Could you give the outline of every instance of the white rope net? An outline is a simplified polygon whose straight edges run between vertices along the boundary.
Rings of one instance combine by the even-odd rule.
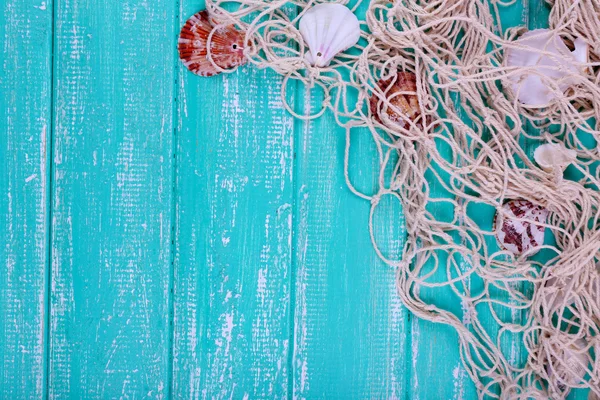
[[[283,99],[287,85],[295,80],[324,93],[322,108],[312,115],[299,115],[287,104],[288,111],[299,118],[312,119],[330,111],[347,133],[345,172],[348,186],[356,195],[371,201],[370,233],[378,255],[397,271],[397,288],[406,307],[418,317],[451,326],[458,334],[462,361],[482,398],[522,399],[531,398],[564,398],[572,388],[591,388],[591,393],[600,396],[599,326],[600,318],[600,279],[596,265],[600,257],[600,180],[598,140],[600,109],[600,2],[596,0],[555,0],[548,25],[569,47],[577,37],[589,44],[589,61],[583,73],[570,76],[571,87],[544,108],[526,108],[510,90],[512,80],[527,67],[508,67],[505,59],[508,48],[523,48],[515,41],[524,29],[502,29],[500,11],[511,4],[485,0],[375,0],[368,4],[360,42],[353,48],[336,56],[328,68],[311,67],[304,58],[307,48],[298,29],[298,20],[316,3],[284,0],[234,0],[235,11],[231,11],[231,1],[208,1],[207,10],[222,24],[234,24],[246,33],[248,61],[260,68],[270,68],[284,76]],[[508,200],[525,200],[548,210],[545,244],[536,256],[526,252],[518,257],[497,243],[493,216]],[[402,254],[389,258],[378,248],[374,235],[374,212],[383,196],[392,196],[402,203],[408,236]],[[380,170],[377,193],[361,193],[352,185],[348,157],[353,129],[368,130],[377,148]],[[394,80],[398,71],[415,73],[419,116],[402,126],[390,120],[394,113],[372,114],[368,101],[372,96],[384,110],[395,107],[377,82],[381,79]],[[530,159],[530,144],[563,143],[578,156],[570,167],[570,178],[563,178],[562,170],[546,172]],[[461,308],[435,304],[429,295],[443,288],[452,290]],[[527,352],[526,362],[515,362],[507,354],[505,342],[519,340]],[[543,82],[558,91],[556,81]]]

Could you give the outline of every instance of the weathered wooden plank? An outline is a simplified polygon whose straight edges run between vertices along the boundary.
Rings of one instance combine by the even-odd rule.
[[[407,391],[405,353],[407,341],[407,314],[397,294],[395,283],[395,272],[378,259],[371,245],[368,227],[370,202],[353,195],[346,185],[343,171],[345,140],[345,131],[336,124],[330,112],[308,123],[299,120],[296,124],[296,203],[294,223],[295,300],[293,356],[293,398],[363,399],[370,398],[402,398]],[[377,192],[378,157],[371,133],[364,128],[351,131],[350,178],[357,188],[369,194]],[[375,234],[379,244],[390,257],[399,256],[405,239],[404,221],[399,201],[383,197],[376,215]],[[308,91],[303,85],[298,88],[299,112],[314,113],[320,109],[319,89]]]
[[[0,238],[0,353],[0,398],[14,399],[43,398],[45,386],[44,369],[46,271],[47,267],[48,201],[49,162],[48,158],[51,112],[51,93],[52,3],[37,0],[7,0],[2,2],[0,14],[0,47],[3,53],[0,70]]]
[[[290,329],[290,297],[293,191],[293,119],[283,108],[280,96],[282,78],[271,72],[246,66],[231,74],[208,78],[196,77],[181,67],[178,107],[179,111],[177,142],[177,181],[176,186],[177,220],[175,276],[174,389],[174,398],[285,398],[288,394],[288,356]],[[202,8],[199,1],[182,1],[180,16],[181,22]]]
[[[55,77],[52,204],[53,208],[51,279],[49,378],[49,395],[53,398],[163,398],[167,396],[169,385],[169,309],[171,266],[171,235],[173,155],[174,46],[176,9],[173,1],[159,0],[151,2],[128,0],[115,2],[59,0],[55,6]]]

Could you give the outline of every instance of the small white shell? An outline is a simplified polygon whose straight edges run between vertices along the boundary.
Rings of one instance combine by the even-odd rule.
[[[573,84],[574,80],[567,77],[577,74],[581,74],[583,69],[575,63],[586,63],[588,59],[588,44],[581,39],[574,40],[575,50],[571,52],[560,37],[554,31],[547,29],[538,29],[524,33],[514,44],[527,47],[523,49],[512,47],[507,50],[507,67],[536,67],[534,72],[525,72],[511,76],[513,94],[518,94],[518,98],[521,103],[532,106],[545,106],[558,95],[554,88],[548,85],[548,81],[555,82],[562,93]],[[544,54],[545,52],[553,54],[554,56]],[[541,75],[548,79],[542,79]]]
[[[301,34],[308,46],[309,50],[306,54],[306,59],[312,66],[323,67],[327,66],[334,57],[339,53],[355,45],[358,41],[360,37],[360,25],[356,16],[346,7],[340,4],[323,3],[312,7],[300,20],[299,27]]]
[[[546,171],[550,172],[554,170],[562,170],[571,163],[576,160],[577,152],[571,149],[567,149],[564,145],[556,143],[546,143],[548,144],[543,144],[537,147],[534,153],[534,159],[539,166]]]

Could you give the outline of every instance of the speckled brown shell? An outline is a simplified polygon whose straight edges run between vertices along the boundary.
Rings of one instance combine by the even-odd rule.
[[[179,56],[186,67],[192,72],[201,76],[210,76],[218,74],[219,72],[210,61],[207,56],[207,41],[210,34],[215,28],[209,17],[208,11],[204,10],[194,15],[187,20],[181,31],[178,43]],[[228,69],[245,64],[247,60],[244,55],[244,34],[236,29],[232,26],[225,26],[217,29],[211,38],[211,57],[215,64],[223,69]]]
[[[494,221],[494,229],[497,230],[497,240],[503,248],[517,255],[527,252],[543,244],[545,231],[545,227],[521,219],[531,220],[545,224],[549,212],[544,208],[529,201],[525,200],[511,200],[502,206],[503,211],[508,216],[504,217],[497,212]],[[502,227],[496,225],[502,221]]]
[[[408,128],[408,121],[415,121],[421,114],[417,92],[416,77],[413,73],[399,71],[396,76],[385,80],[380,80],[377,84],[379,88],[385,95],[389,102],[393,107],[387,105],[377,94],[373,93],[370,98],[370,106],[371,112],[377,122],[385,124],[390,122],[402,128]],[[422,125],[422,121],[420,118],[417,125]],[[388,115],[382,119],[383,113]]]

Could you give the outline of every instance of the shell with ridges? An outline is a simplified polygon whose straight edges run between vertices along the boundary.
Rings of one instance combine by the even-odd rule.
[[[416,121],[421,115],[421,111],[417,94],[416,74],[408,72],[399,71],[394,77],[384,80],[379,80],[377,83],[378,88],[383,92],[387,102],[383,100],[379,94],[375,93],[372,94],[369,101],[371,112],[377,122],[387,125],[391,123],[403,128],[407,128],[410,121]],[[422,119],[416,123],[423,125]]]
[[[192,72],[201,76],[210,76],[221,73],[208,58],[207,43],[210,34],[214,30],[210,43],[210,51],[213,62],[222,69],[228,69],[247,63],[244,54],[244,34],[231,26],[215,28],[206,9],[194,15],[187,20],[181,31],[178,42],[179,56],[186,67]]]
[[[517,255],[527,252],[531,255],[535,252],[529,252],[543,244],[545,231],[545,227],[528,221],[533,221],[541,223],[545,223],[548,216],[548,211],[543,207],[536,205],[526,200],[512,200],[502,205],[502,212],[497,212],[494,221],[495,229],[497,233],[497,239],[503,248]]]
[[[356,16],[346,7],[340,4],[332,4],[327,3],[314,6],[305,13],[300,20],[299,27],[301,34],[308,46],[309,50],[306,54],[306,59],[312,66],[323,67],[329,65],[330,61],[339,53],[355,45],[358,41],[360,37],[360,25]]]

